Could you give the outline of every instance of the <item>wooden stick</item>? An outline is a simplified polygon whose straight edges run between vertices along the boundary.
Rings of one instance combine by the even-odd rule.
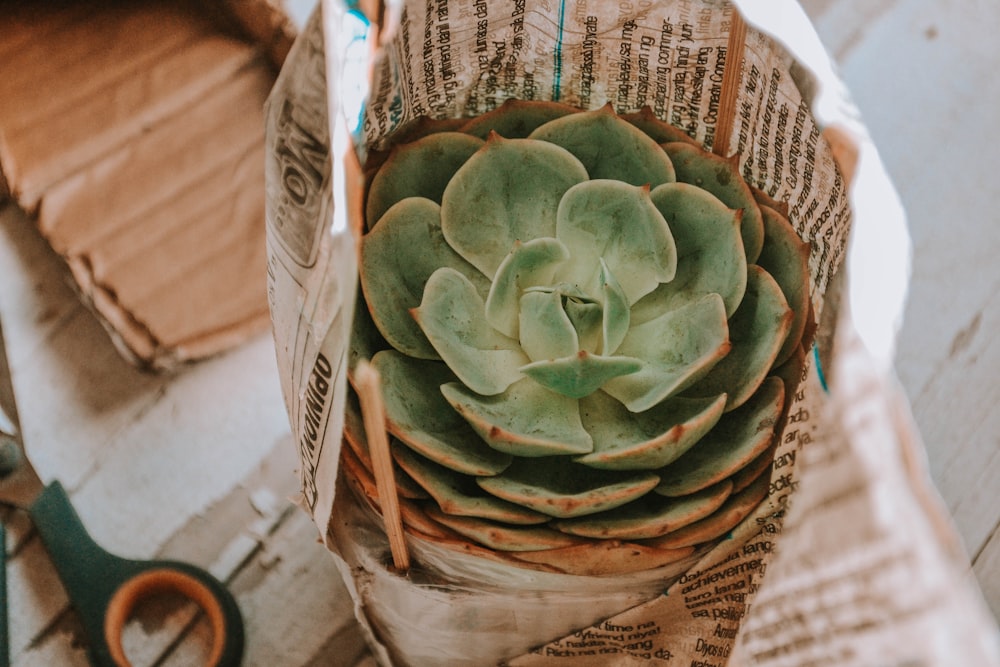
[[[389,446],[389,439],[385,427],[386,423],[384,405],[380,389],[380,375],[368,362],[361,361],[355,371],[355,380],[360,402],[381,511],[389,541],[394,567],[399,571],[404,572],[408,570],[410,563],[409,553],[405,542],[395,477]]]
[[[725,70],[724,69],[715,136],[712,149],[713,153],[722,157],[727,157],[737,111],[737,100],[742,73],[742,62],[746,44],[747,26],[738,8],[734,7],[727,47]]]

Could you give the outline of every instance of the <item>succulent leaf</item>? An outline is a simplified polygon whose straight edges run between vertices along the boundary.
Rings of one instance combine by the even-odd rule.
[[[504,138],[526,138],[538,127],[552,120],[579,111],[573,107],[555,102],[535,101],[531,102],[510,98],[495,109],[472,119],[460,126],[460,131],[485,139],[492,130]]]
[[[348,350],[348,370],[352,375],[359,362],[370,360],[376,352],[386,346],[372,318],[360,284],[359,283],[357,297],[354,305],[353,316],[351,324],[351,337]]]
[[[673,280],[677,261],[675,243],[666,222],[651,200],[648,188],[631,186],[614,180],[591,180],[572,187],[564,195],[558,209],[556,236],[568,249],[572,259],[557,273],[559,279],[576,285],[587,293],[595,293],[599,283],[600,259],[604,260],[624,291],[630,305],[663,282]]]
[[[578,401],[548,390],[529,378],[524,378],[499,396],[482,396],[470,391],[468,387],[460,383],[449,383],[442,386],[441,391],[449,403],[472,427],[489,446],[499,451],[522,457],[535,457],[564,454],[584,454],[593,450],[592,437],[584,430],[580,418]]]
[[[486,320],[484,302],[469,279],[456,270],[447,267],[436,270],[428,279],[420,306],[412,311],[420,327],[441,357],[462,381],[474,391],[485,396],[499,394],[522,376],[518,368],[530,362],[517,341],[501,334],[489,326]]]
[[[738,165],[734,160],[728,159],[703,151],[699,147],[683,142],[669,142],[662,145],[675,166],[678,181],[693,184],[713,194],[729,207],[743,211],[741,222],[741,233],[748,263],[756,262],[764,242],[763,222],[759,208],[752,191],[740,175]]]
[[[651,472],[599,471],[569,462],[559,457],[533,459],[519,459],[501,475],[477,479],[479,486],[494,496],[553,517],[568,518],[612,509],[643,496],[657,485],[659,478]]]
[[[805,365],[806,352],[803,345],[799,345],[793,351],[789,359],[780,364],[776,364],[769,373],[779,378],[783,381],[785,388],[785,410],[787,411],[790,407],[798,386],[802,378],[801,370]]]
[[[685,454],[671,464],[660,470],[661,482],[654,491],[659,494],[669,496],[682,496],[693,493],[722,481],[750,463],[768,448],[773,440],[775,427],[781,414],[784,397],[784,385],[780,379],[771,377],[762,385],[760,390],[741,407],[723,416],[715,428]]]
[[[407,197],[424,197],[440,204],[444,190],[454,174],[483,144],[482,139],[457,132],[439,132],[409,143],[394,146],[385,162],[376,174],[369,188],[366,206],[366,218],[370,227],[376,225],[384,213],[396,203]],[[428,164],[434,165],[434,169],[427,169]]]
[[[624,405],[604,392],[598,391],[580,400],[581,416],[584,427],[593,438],[594,448],[592,453],[574,458],[577,462],[591,467],[612,470],[653,470],[668,465],[687,451],[714,427],[723,413],[725,396],[703,399],[670,398],[644,412],[634,413],[626,409]]]
[[[627,334],[631,321],[628,298],[624,290],[610,270],[605,261],[602,257],[600,263],[600,278],[603,300],[602,327],[602,352],[606,355],[614,354],[620,346]]]
[[[776,281],[764,269],[752,264],[748,269],[747,289],[743,301],[729,321],[729,330],[732,349],[697,385],[691,388],[691,394],[698,396],[713,396],[723,392],[728,395],[726,411],[739,407],[757,390],[772,367],[791,326],[792,314]]]
[[[570,115],[555,119],[541,126],[529,135],[530,139],[545,141],[563,147],[577,157],[587,170],[590,179],[612,179],[636,186],[654,186],[675,180],[674,166],[655,141],[638,129],[618,118],[609,104],[597,110]]]
[[[765,472],[771,468],[774,460],[774,456],[776,449],[777,441],[774,441],[766,450],[757,456],[748,464],[736,472],[729,478],[733,483],[733,492],[734,494],[743,490],[752,484],[761,476],[768,477]],[[788,398],[788,392],[786,391],[785,395],[787,404]]]
[[[516,242],[510,252],[499,265],[488,293],[485,304],[487,320],[496,330],[512,338],[518,337],[518,317],[520,306],[519,301],[524,290],[537,285],[550,285],[559,266],[569,258],[569,250],[557,239],[544,237],[531,240],[524,243]]]
[[[765,475],[759,475],[750,485],[739,491],[734,488],[732,493],[716,511],[704,518],[661,536],[645,542],[646,545],[664,549],[675,549],[702,544],[723,536],[735,527],[754,510],[767,495],[770,479]]]
[[[356,457],[359,464],[370,472],[373,467],[367,436],[364,426],[362,413],[359,399],[355,391],[349,390],[345,401],[344,422],[344,441]],[[428,497],[427,492],[407,474],[403,472],[395,478],[398,493],[402,498],[417,499],[423,499]]]
[[[607,539],[646,539],[655,538],[693,523],[710,515],[722,505],[731,492],[732,483],[726,481],[680,498],[667,498],[649,494],[633,502],[615,509],[574,519],[559,520],[553,523],[553,527],[568,534],[584,537]]]
[[[779,286],[793,314],[789,332],[782,347],[777,356],[774,364],[780,364],[790,358],[802,337],[809,315],[809,284],[808,261],[810,247],[808,243],[801,240],[787,218],[771,207],[761,205],[765,234],[765,243],[757,263],[773,277]]]
[[[440,228],[440,206],[429,199],[414,197],[402,200],[385,213],[379,225],[363,238],[360,266],[360,282],[374,322],[382,336],[396,349],[416,358],[435,359],[441,358],[408,312],[420,304],[426,282],[434,271],[445,266],[458,270],[472,282],[478,293],[486,295],[491,285],[483,275],[454,251],[445,241]]]
[[[440,392],[440,385],[455,381],[455,376],[443,363],[413,359],[393,350],[384,350],[374,356],[371,363],[381,377],[388,430],[415,451],[441,465],[466,475],[485,476],[497,474],[508,467],[512,460],[510,455],[492,449],[479,439],[465,420],[451,408]]]
[[[471,476],[461,474],[418,455],[408,448],[395,444],[391,450],[393,458],[400,467],[404,471],[434,498],[444,513],[462,516],[470,516],[522,525],[532,525],[546,522],[549,517],[484,492]]]
[[[447,241],[460,255],[491,278],[516,241],[526,242],[536,238],[555,236],[556,212],[563,194],[572,186],[587,180],[586,170],[572,154],[556,145],[524,139],[504,139],[492,134],[483,148],[470,157],[449,182],[442,197],[442,230]]]
[[[463,536],[491,549],[506,552],[528,552],[569,547],[580,544],[581,540],[565,533],[542,526],[512,526],[478,518],[449,515],[432,506],[427,506],[426,511],[431,518]]]
[[[525,293],[520,300],[520,311],[518,319],[520,330],[520,342],[529,359],[535,362],[575,355],[579,350],[579,340],[577,332],[562,305],[562,295],[557,292],[545,292],[538,291]]]
[[[620,117],[639,129],[658,144],[677,141],[691,143],[695,145],[700,145],[684,131],[659,119],[648,105],[642,107],[640,111],[621,115]]]
[[[727,317],[731,317],[743,298],[746,287],[747,265],[739,229],[740,214],[726,206],[711,193],[686,183],[674,183],[660,186],[651,193],[651,199],[666,220],[676,244],[678,259],[675,279],[660,285],[651,293],[634,305],[632,315],[636,323],[647,321],[658,314],[711,293],[719,294],[723,299]]]
[[[593,355],[583,350],[575,354],[557,359],[537,361],[520,368],[523,373],[548,389],[570,398],[579,399],[592,393],[612,379],[637,372],[643,367],[641,360],[632,357],[620,356],[607,357],[598,355]]]
[[[618,575],[655,569],[659,569],[666,577],[663,568],[669,567],[679,573],[686,569],[692,563],[685,563],[695,552],[694,546],[677,549],[658,549],[632,542],[621,542],[614,539],[600,542],[589,541],[584,544],[557,549],[521,552],[516,555],[517,560],[524,561],[554,568],[562,573],[584,576]]]
[[[561,290],[562,294],[568,297],[564,299],[564,309],[578,334],[580,349],[596,354],[602,347],[604,323],[606,316],[606,308],[599,303],[588,299],[569,296]]]
[[[621,355],[634,357],[642,360],[642,366],[637,372],[610,380],[602,388],[634,412],[642,412],[684,389],[701,378],[728,353],[730,345],[723,301],[719,295],[711,294],[647,322],[634,326],[630,329],[618,351]]]

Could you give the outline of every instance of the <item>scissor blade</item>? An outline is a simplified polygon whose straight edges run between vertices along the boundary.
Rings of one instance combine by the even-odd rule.
[[[10,505],[26,509],[30,507],[41,492],[44,486],[25,454],[10,368],[2,327],[0,323],[0,505]]]

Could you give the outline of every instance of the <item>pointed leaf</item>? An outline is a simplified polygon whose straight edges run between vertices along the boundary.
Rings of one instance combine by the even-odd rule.
[[[536,361],[519,369],[526,375],[548,389],[573,399],[579,399],[592,393],[612,379],[640,371],[643,366],[641,361],[632,357],[618,356],[608,357],[593,355],[582,350],[575,355],[549,361]]]
[[[551,524],[559,530],[576,536],[606,539],[646,539],[658,537],[707,517],[721,506],[731,492],[731,483],[726,481],[683,498],[666,498],[653,494],[648,494],[631,503],[603,513],[574,519],[561,520]]]
[[[567,247],[572,259],[557,273],[558,279],[575,284],[589,293],[598,279],[600,267],[599,261],[603,258],[626,294],[630,305],[656,288],[658,284],[673,279],[676,268],[676,248],[666,222],[651,200],[648,188],[631,186],[622,182],[607,180],[594,180],[575,186],[567,191],[559,206],[556,235]]]
[[[710,153],[688,143],[678,142],[670,142],[662,145],[675,166],[678,181],[693,184],[706,190],[717,197],[730,208],[743,211],[741,222],[741,233],[748,263],[755,263],[763,244],[763,223],[759,207],[750,188],[743,179],[735,159],[727,159]]]
[[[579,343],[577,333],[562,306],[562,295],[558,292],[539,292],[525,292],[520,301],[519,325],[520,329],[520,342],[529,359],[533,361],[546,360],[575,355],[579,348]]]
[[[374,355],[371,364],[381,376],[383,397],[389,431],[410,448],[433,461],[463,474],[481,476],[497,474],[510,464],[511,457],[488,446],[444,399],[440,390],[441,385],[455,380],[455,376],[443,363],[412,359],[390,349]]]
[[[578,401],[547,390],[529,378],[524,378],[499,396],[479,396],[458,382],[441,386],[441,391],[451,405],[492,448],[518,456],[533,457],[563,454],[583,454],[592,451],[592,438],[583,428],[580,418]]]
[[[466,119],[445,118],[439,119],[426,116],[421,116],[413,120],[405,123],[393,131],[388,138],[392,146],[409,143],[430,135],[443,132],[456,131],[465,123]]]
[[[355,300],[348,351],[348,372],[350,378],[359,362],[370,360],[377,351],[386,347],[385,343],[373,321],[367,304],[362,293],[362,288],[359,280],[358,293]]]
[[[569,252],[561,242],[554,238],[537,238],[524,243],[516,242],[510,252],[499,265],[488,294],[485,306],[487,319],[496,330],[512,338],[518,338],[518,316],[520,307],[519,303],[522,292],[529,287],[540,285],[551,285],[557,268],[569,258]]]
[[[479,517],[511,524],[529,525],[543,523],[549,519],[546,515],[534,512],[516,504],[505,501],[483,491],[476,482],[475,477],[458,473],[422,457],[402,445],[396,444],[392,448],[391,452],[396,464],[431,495],[443,512],[454,515]]]
[[[371,457],[368,440],[363,421],[363,417],[358,396],[352,387],[348,388],[344,411],[344,418],[343,439],[356,458],[358,463],[370,474],[374,467]],[[400,497],[414,499],[424,499],[429,496],[424,489],[419,485],[406,473],[401,473],[396,476],[396,487]]]
[[[748,280],[746,293],[740,306],[729,321],[729,328],[732,350],[706,376],[690,389],[689,396],[713,396],[723,392],[728,395],[726,411],[731,410],[743,404],[761,384],[772,366],[791,326],[792,314],[779,287],[773,278],[759,266],[751,265],[748,269]]]
[[[732,495],[712,514],[700,520],[645,543],[650,546],[665,549],[675,549],[702,544],[727,534],[756,509],[767,495],[770,479],[762,475],[747,487],[739,491],[734,488]]]
[[[603,340],[602,330],[604,314],[601,304],[588,299],[580,299],[569,297],[564,300],[564,309],[578,335],[579,341],[579,349],[594,353],[598,352]],[[561,290],[561,292],[565,297],[566,292]]]
[[[799,345],[809,317],[809,295],[810,279],[808,265],[810,250],[809,244],[801,239],[786,217],[773,208],[761,205],[762,216],[763,214],[765,242],[757,263],[773,277],[779,286],[793,314],[789,332],[775,362],[779,365],[791,357],[795,349]]]
[[[676,141],[680,141],[700,145],[683,130],[657,118],[649,105],[643,107],[637,112],[621,115],[620,117],[641,130],[658,144]]]
[[[462,273],[450,268],[441,268],[434,272],[427,282],[420,307],[412,311],[419,325],[440,356],[458,377],[475,392],[485,395],[499,394],[521,377],[519,368],[529,362],[517,341],[502,335],[490,327],[486,320],[484,303],[471,282]]]
[[[369,466],[371,462],[369,457],[367,463],[360,458],[355,448],[350,446],[340,449],[339,467],[345,472],[344,480],[367,499],[378,503],[378,491],[374,476]],[[422,500],[427,498],[428,494],[405,473],[397,470],[397,490],[399,496],[401,513],[407,514],[409,509],[415,506],[412,500]],[[407,487],[411,484],[416,494],[410,494]]]
[[[654,319],[631,328],[617,353],[642,360],[642,368],[635,373],[613,379],[602,387],[605,391],[623,403],[633,412],[645,411],[672,395],[676,394],[700,379],[727,354],[730,346],[724,306],[720,296],[712,294],[676,310],[667,312]]]
[[[478,479],[479,487],[497,497],[553,517],[566,518],[591,514],[621,506],[644,495],[657,485],[659,478],[654,474],[647,472],[601,471],[572,463],[562,457],[548,457],[537,459],[518,459],[501,475]]]
[[[460,166],[483,145],[482,139],[457,132],[438,132],[409,143],[394,146],[385,162],[375,175],[370,186],[366,206],[366,218],[369,229],[373,228],[388,209],[396,203],[407,197],[423,197],[439,203],[446,186]]]
[[[442,198],[442,230],[447,241],[460,255],[491,278],[516,241],[526,242],[535,238],[555,236],[556,212],[560,199],[570,187],[587,179],[586,169],[567,151],[553,144],[525,139],[504,139],[492,134],[485,146],[470,158],[449,182]]]
[[[466,538],[490,549],[501,552],[526,552],[560,548],[581,544],[580,539],[544,526],[510,526],[483,519],[445,514],[435,507],[431,506],[425,508],[427,516]]]
[[[736,472],[729,478],[733,483],[733,492],[736,493],[743,490],[752,484],[756,480],[761,477],[770,478],[768,473],[772,467],[779,438],[775,438],[771,445],[762,453],[757,455],[750,463]],[[788,401],[788,391],[785,392],[786,404]]]
[[[514,98],[508,98],[497,108],[473,118],[460,127],[460,131],[485,139],[492,130],[504,138],[527,138],[535,129],[551,120],[580,111],[571,106],[554,102],[542,101],[525,101]]]
[[[595,451],[574,460],[590,467],[613,470],[658,469],[672,462],[687,451],[716,424],[723,412],[725,397],[721,396],[711,399],[670,398],[645,412],[633,413],[627,410],[624,405],[600,390],[581,400],[581,415],[584,427],[593,438]]]
[[[802,373],[806,360],[806,351],[802,345],[798,345],[793,351],[789,358],[782,363],[774,365],[768,374],[781,378],[785,385],[786,404],[785,409],[789,407],[798,387],[802,380]]]
[[[684,455],[671,464],[660,470],[662,480],[656,491],[660,494],[668,496],[680,496],[694,493],[726,479],[751,463],[770,446],[775,436],[775,431],[782,412],[784,396],[784,388],[781,379],[772,377],[767,380],[756,394],[740,408],[724,415],[714,429]]]
[[[678,257],[676,277],[671,282],[662,284],[633,306],[632,317],[636,323],[644,322],[661,313],[711,293],[719,294],[723,298],[727,317],[733,314],[743,297],[746,286],[747,264],[739,229],[739,214],[706,191],[685,182],[661,185],[651,193],[651,200],[666,219],[676,244]]]
[[[551,121],[541,126],[530,135],[531,139],[543,140],[563,147],[576,156],[585,167],[591,179],[612,179],[636,186],[654,186],[676,180],[671,161],[651,138],[634,126],[618,117],[609,104],[600,109],[568,115]]]
[[[630,314],[628,297],[602,257],[600,261],[601,271],[600,276],[603,300],[602,337],[602,351],[604,355],[613,355],[621,344],[630,326]]]
[[[563,573],[579,576],[590,576],[619,575],[658,569],[658,575],[667,578],[678,575],[692,566],[697,560],[691,556],[696,552],[693,547],[677,549],[657,549],[631,542],[623,542],[615,540],[589,541],[585,544],[557,549],[517,553],[517,559],[554,568]]]
[[[403,200],[386,212],[378,226],[363,237],[359,271],[361,284],[375,324],[390,345],[410,356],[436,360],[439,356],[409,312],[420,304],[426,282],[433,272],[443,266],[454,268],[470,279],[480,294],[487,294],[490,282],[477,270],[453,251],[445,241],[440,228],[440,206],[427,199],[414,197]]]

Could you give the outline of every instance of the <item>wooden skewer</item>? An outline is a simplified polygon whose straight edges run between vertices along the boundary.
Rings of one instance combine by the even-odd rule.
[[[404,536],[397,489],[389,446],[389,440],[386,430],[385,410],[380,389],[380,375],[368,362],[361,361],[355,371],[355,380],[361,406],[380,506],[390,546],[394,567],[401,572],[407,571],[410,565],[410,559]]]
[[[738,9],[734,6],[727,47],[726,59],[719,104],[716,134],[712,148],[712,152],[722,157],[727,157],[737,110],[737,100],[742,72],[742,60],[746,45],[747,25]]]

